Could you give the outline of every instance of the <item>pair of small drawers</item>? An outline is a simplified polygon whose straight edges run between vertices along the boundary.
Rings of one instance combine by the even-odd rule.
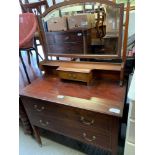
[[[111,137],[112,127],[112,122],[111,118],[106,115],[83,110],[81,109],[76,109],[71,107],[58,104],[40,100],[36,99],[32,99],[24,98],[24,105],[29,117],[31,124],[55,132],[59,133],[77,140],[100,147],[106,149],[110,151],[112,146],[111,141],[112,135]]]

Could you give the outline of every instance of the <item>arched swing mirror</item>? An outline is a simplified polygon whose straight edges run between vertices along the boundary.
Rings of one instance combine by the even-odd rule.
[[[91,58],[120,58],[121,56],[122,39],[123,21],[123,16],[124,4],[118,4],[105,0],[68,0],[57,4],[50,7],[44,14],[39,17],[40,25],[43,35],[44,39],[44,43],[46,47],[46,56],[59,56]]]

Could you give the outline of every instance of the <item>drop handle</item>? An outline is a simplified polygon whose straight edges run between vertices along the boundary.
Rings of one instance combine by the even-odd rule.
[[[90,121],[85,120],[85,119],[82,115],[80,119],[82,123],[86,125],[90,125],[94,124],[94,119],[93,119]]]
[[[39,112],[43,111],[45,108],[43,105],[41,108],[40,107],[39,109],[37,105],[34,105],[34,109],[38,111]]]
[[[83,133],[83,138],[87,141],[91,142],[95,140],[96,140],[96,136],[92,136],[91,140],[89,137],[88,139],[86,133]]]
[[[45,123],[41,120],[39,120],[40,124],[43,126],[48,126],[49,124],[49,122],[47,120]]]

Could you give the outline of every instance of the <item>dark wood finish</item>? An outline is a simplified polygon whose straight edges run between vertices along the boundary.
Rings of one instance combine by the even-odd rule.
[[[110,118],[105,115],[104,114],[105,119],[102,119],[102,114],[97,113],[88,111],[81,109],[76,109],[72,107],[65,106],[57,104],[44,101],[36,99],[33,99],[33,102],[28,99],[29,98],[24,98],[25,102],[27,102],[27,104],[25,105],[30,112],[31,110],[31,113],[36,115],[36,117],[42,116],[45,117],[45,116],[50,118],[63,120],[61,119],[63,119],[71,121],[76,121],[77,123],[76,127],[77,126],[84,126],[88,127],[88,130],[92,130],[92,128],[103,129],[107,132],[109,133],[112,129],[109,127],[111,126],[110,121],[112,118],[112,117]]]
[[[24,131],[25,134],[30,134],[31,136],[32,132],[32,128],[29,121],[28,117],[25,111],[25,109],[22,102],[20,98],[19,99],[19,112],[20,118]]]
[[[116,155],[117,150],[117,146],[119,123],[119,118],[122,117],[123,105],[124,98],[125,92],[125,86],[121,87],[118,86],[115,81],[107,80],[100,80],[93,86],[80,85],[76,83],[66,83],[61,81],[56,77],[51,77],[47,76],[49,77],[44,77],[35,81],[30,85],[23,89],[20,93],[25,108],[33,128],[37,141],[41,144],[39,133],[36,127],[40,127],[69,137],[91,145],[94,145],[101,148],[112,152],[113,155]],[[120,114],[109,112],[109,108],[116,108],[120,109]],[[65,98],[58,98],[58,95],[63,95]]]
[[[23,89],[20,93],[22,95],[40,99],[44,99],[47,101],[54,102],[71,106],[72,107],[76,107],[88,110],[92,110],[96,112],[103,113],[111,115],[115,115],[121,117],[122,115],[123,104],[125,91],[125,86],[121,87],[119,87],[116,81],[112,81],[107,79],[101,80],[96,80],[94,85],[93,86],[79,85],[78,83],[74,83],[70,82],[71,83],[61,81],[59,78],[52,76],[54,77],[51,77],[40,79],[35,80],[32,84]],[[120,114],[114,114],[108,111],[108,109],[113,106],[120,109]],[[57,98],[57,95],[64,95],[65,97],[66,98],[62,99]],[[94,97],[99,99],[101,100],[94,100]]]
[[[37,126],[32,125],[32,127],[34,134],[35,138],[40,145],[42,146],[42,142],[40,136],[39,131]]]
[[[29,103],[25,105],[29,112],[30,112],[34,115],[31,119],[32,124],[61,134],[69,136],[69,137],[77,139],[83,142],[95,145],[101,147],[111,150],[112,147],[111,142],[112,144],[112,139],[111,135],[113,120],[116,120],[112,117],[108,117],[108,116],[79,109],[71,108],[73,107],[62,106],[52,103],[52,104],[45,101],[38,100],[32,99],[34,100],[30,100],[27,98],[23,98],[24,101]],[[91,139],[95,134],[95,139],[91,141]],[[35,108],[37,104],[38,106],[39,107]],[[86,133],[87,138],[84,133]],[[42,108],[43,110],[40,109]]]
[[[76,68],[60,67],[57,69],[58,73],[58,74],[61,79],[65,79],[70,80],[79,81],[86,82],[88,86],[91,82],[92,80],[92,70],[90,69],[86,69],[82,68],[84,69]]]

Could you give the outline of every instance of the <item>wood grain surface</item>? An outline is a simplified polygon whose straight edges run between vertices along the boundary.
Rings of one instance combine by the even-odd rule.
[[[77,82],[65,82],[56,77],[49,77],[51,76],[47,77],[40,78],[36,80],[30,85],[23,89],[20,93],[21,96],[26,96],[39,99],[57,103],[59,104],[68,105],[72,107],[76,107],[82,109],[84,109],[96,112],[103,113],[117,116],[121,118],[124,105],[125,90],[126,86],[120,87],[117,82],[109,80],[102,81],[98,80],[96,80],[92,86],[88,86],[81,84]],[[116,108],[120,109],[120,113],[118,114],[109,112],[110,107],[111,108]],[[63,98],[58,98],[58,95],[62,95],[65,97]]]

